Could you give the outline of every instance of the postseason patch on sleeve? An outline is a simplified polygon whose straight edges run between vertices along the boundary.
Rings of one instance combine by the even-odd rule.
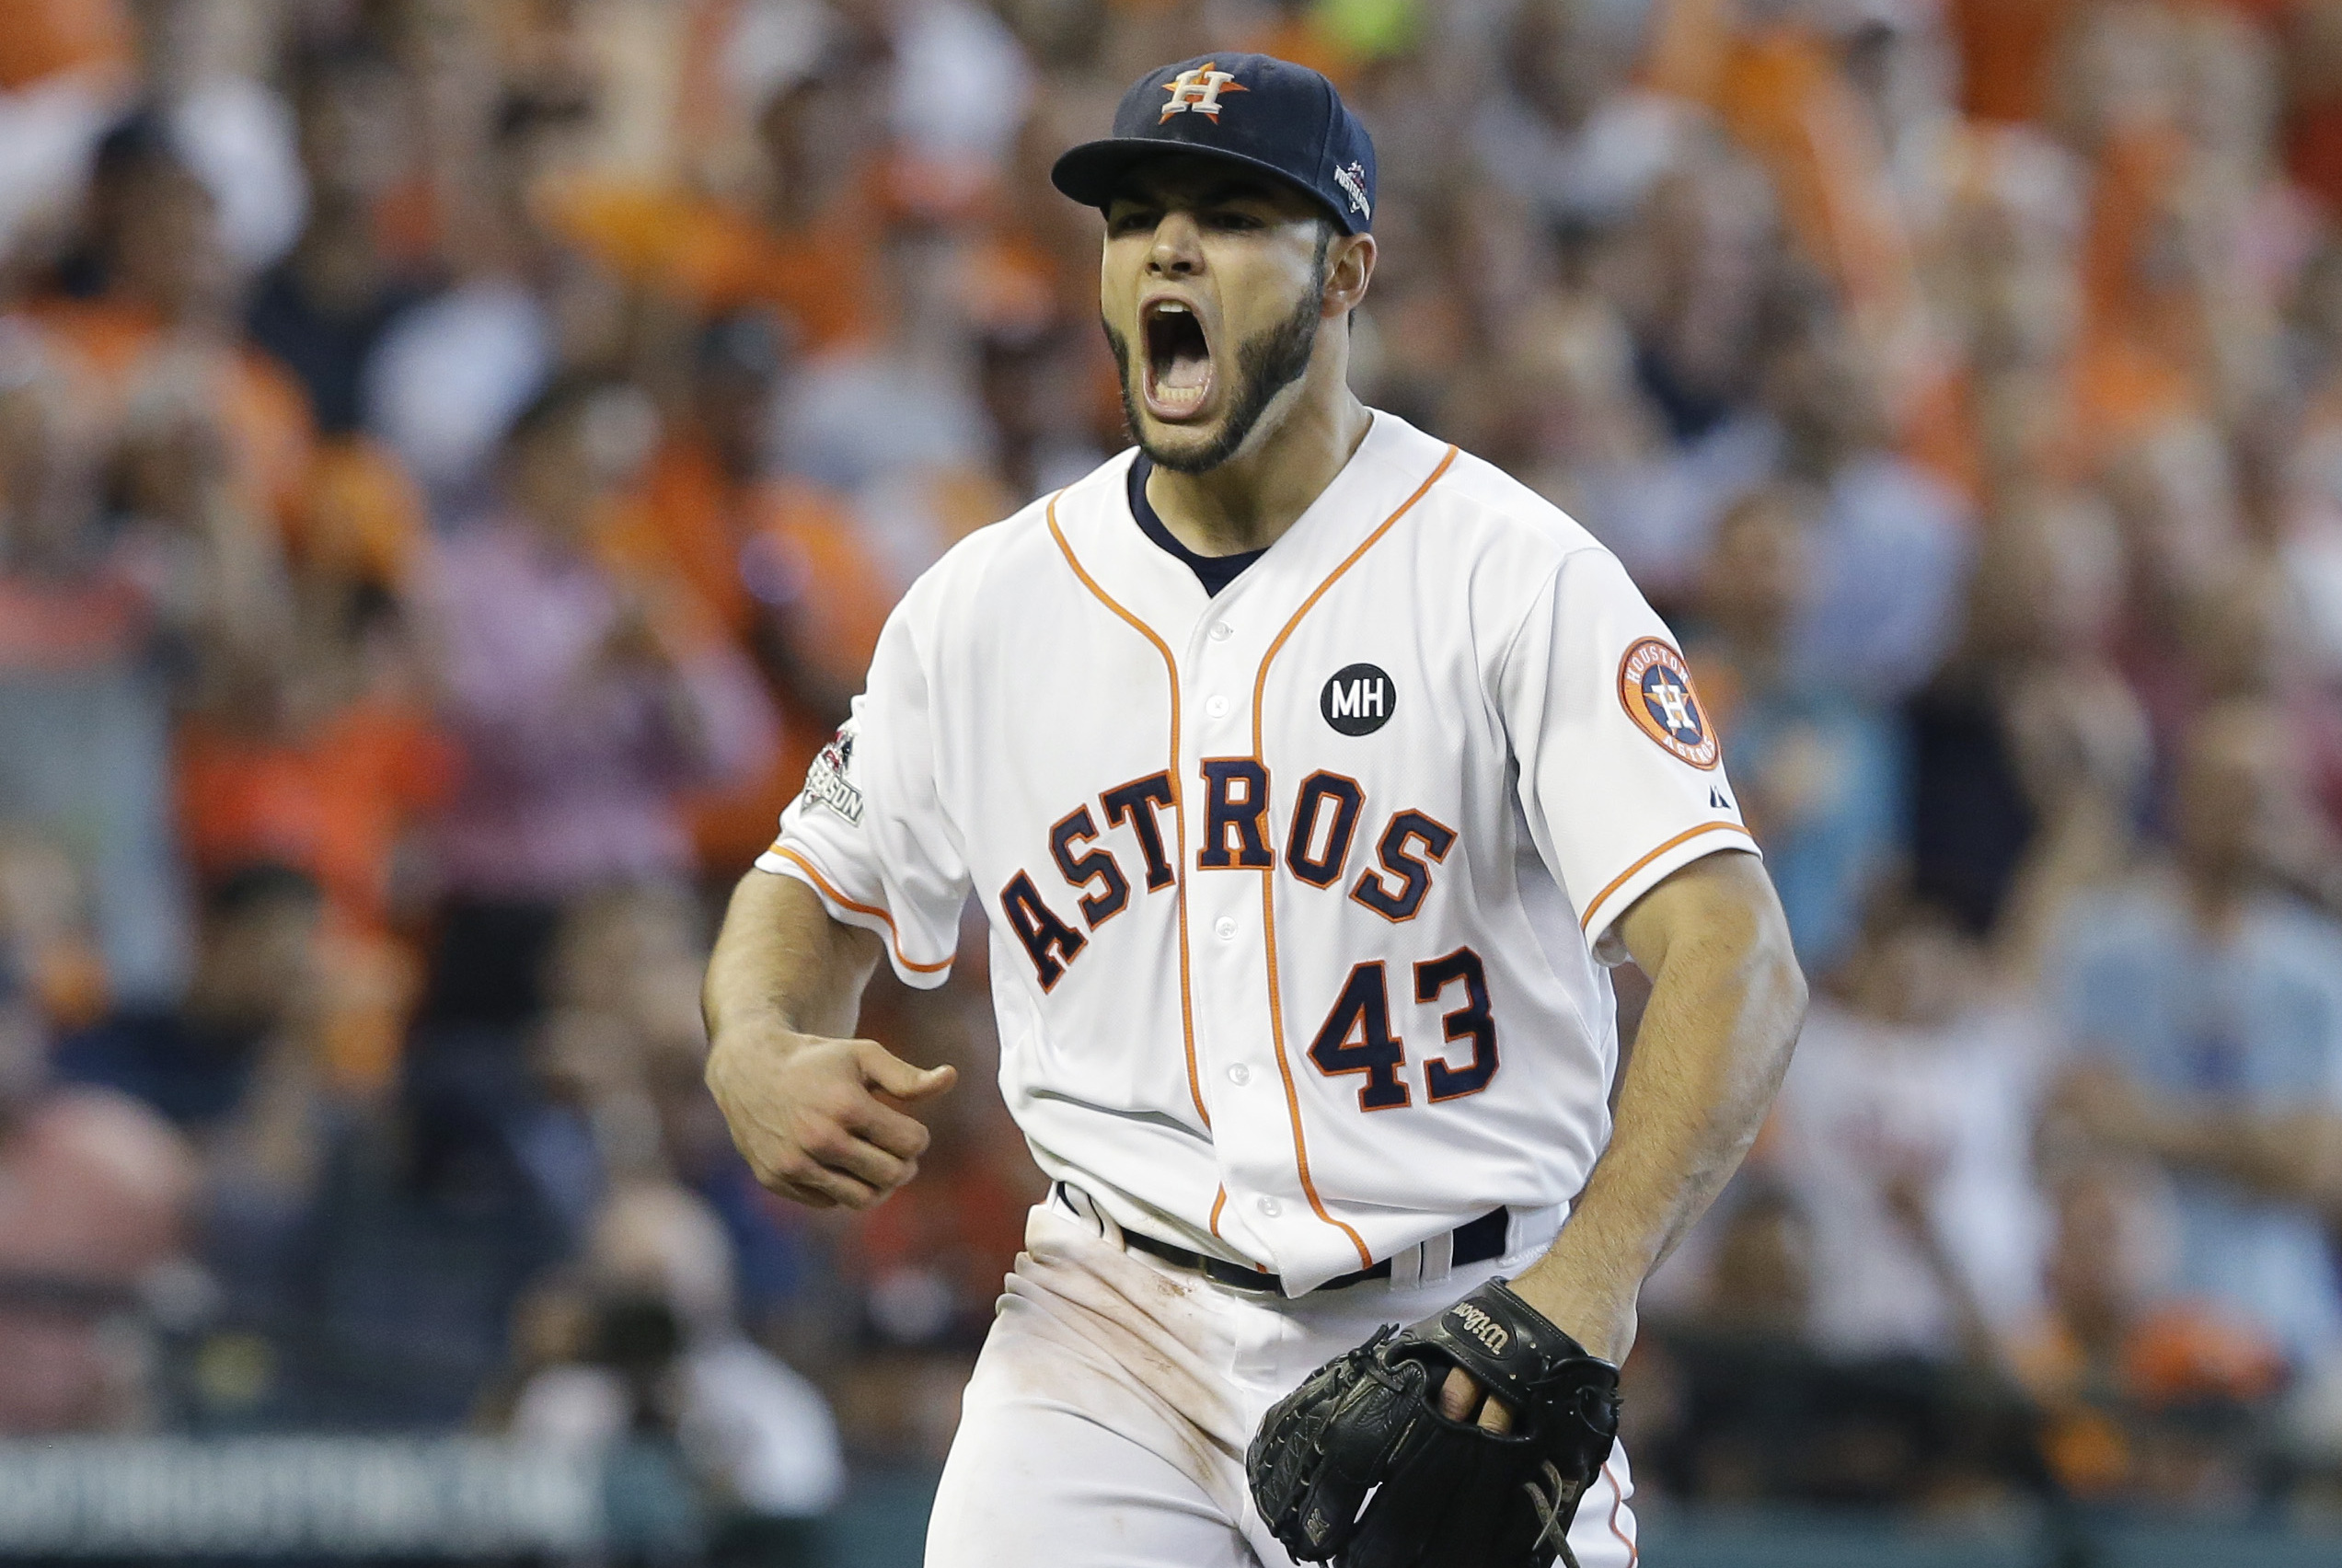
[[[1719,741],[1693,690],[1689,668],[1679,651],[1661,639],[1646,637],[1631,645],[1620,665],[1619,688],[1622,707],[1642,731],[1663,748],[1692,767],[1711,770],[1719,764]]]
[[[863,792],[848,778],[856,742],[855,728],[849,720],[819,752],[809,769],[805,788],[806,798],[833,811],[851,824],[860,824],[865,809]]]

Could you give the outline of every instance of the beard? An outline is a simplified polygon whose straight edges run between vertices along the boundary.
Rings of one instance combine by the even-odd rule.
[[[1306,292],[1289,317],[1243,344],[1236,354],[1234,394],[1217,434],[1201,449],[1173,452],[1148,441],[1134,381],[1140,373],[1125,335],[1101,319],[1120,372],[1122,398],[1127,425],[1145,455],[1158,467],[1179,474],[1198,475],[1213,470],[1230,459],[1243,445],[1275,397],[1307,373],[1321,322],[1322,276],[1318,286]]]

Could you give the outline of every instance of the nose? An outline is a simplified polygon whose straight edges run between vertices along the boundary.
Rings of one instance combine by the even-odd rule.
[[[1200,242],[1200,228],[1192,214],[1175,210],[1168,213],[1159,222],[1147,259],[1147,270],[1150,276],[1171,277],[1190,277],[1202,270],[1203,259]]]

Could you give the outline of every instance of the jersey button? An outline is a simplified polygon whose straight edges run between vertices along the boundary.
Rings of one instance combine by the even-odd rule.
[[[1266,1217],[1275,1218],[1281,1213],[1281,1205],[1273,1196],[1263,1196],[1257,1200],[1257,1207],[1260,1213]]]
[[[1211,640],[1217,641],[1224,641],[1233,635],[1233,628],[1225,622],[1220,622],[1213,625],[1209,632]]]
[[[1241,1063],[1229,1066],[1227,1076],[1233,1084],[1240,1087],[1249,1083],[1251,1075],[1249,1067]]]
[[[1223,940],[1232,940],[1238,933],[1238,922],[1231,917],[1222,917],[1215,924],[1215,932]]]
[[[1229,699],[1223,695],[1215,695],[1208,699],[1205,705],[1206,715],[1215,719],[1226,716],[1229,709],[1230,705]]]

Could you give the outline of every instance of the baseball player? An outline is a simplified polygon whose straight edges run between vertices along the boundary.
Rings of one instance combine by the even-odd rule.
[[[966,1397],[928,1534],[929,1568],[1202,1568],[1332,1559],[1359,1568],[1633,1561],[1629,1467],[1614,1446],[1616,1366],[1632,1341],[1639,1286],[1736,1165],[1783,1069],[1805,1000],[1782,922],[1678,648],[1611,555],[1572,521],[1490,466],[1358,401],[1346,387],[1350,324],[1375,271],[1373,145],[1324,77],[1270,57],[1220,53],[1153,71],[1124,98],[1111,137],[1067,152],[1053,181],[1104,215],[1101,303],[1137,447],[959,546],[913,586],[886,626],[863,695],[733,900],[707,978],[710,1085],[760,1181],[806,1204],[866,1208],[914,1176],[927,1137],[913,1111],[952,1081],[852,1035],[860,988],[882,956],[914,986],[943,981],[971,894],[986,912],[1005,1097],[1053,1189],[1037,1208]],[[1654,980],[1644,1023],[1609,1112],[1619,1053],[1608,966],[1632,957]]]

